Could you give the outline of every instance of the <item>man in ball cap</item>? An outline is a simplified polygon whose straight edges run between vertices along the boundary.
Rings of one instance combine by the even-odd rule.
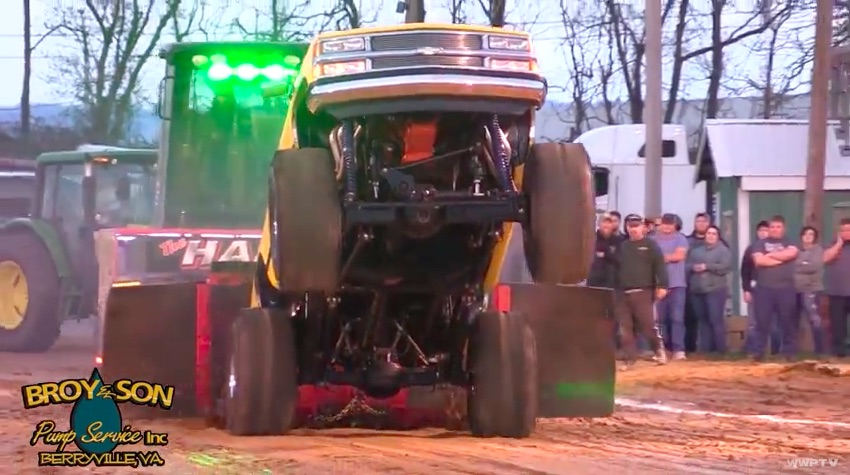
[[[646,338],[656,356],[655,360],[660,364],[666,363],[666,355],[662,339],[655,319],[654,302],[662,299],[666,296],[668,285],[668,277],[663,253],[658,244],[646,237],[646,227],[644,221],[639,215],[631,214],[624,220],[629,238],[620,245],[618,255],[618,269],[615,314],[620,328],[620,337],[625,356],[624,370],[630,367],[637,359],[637,349],[635,339],[635,329]]]

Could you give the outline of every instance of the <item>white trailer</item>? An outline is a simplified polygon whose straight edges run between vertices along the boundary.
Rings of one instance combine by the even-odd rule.
[[[645,214],[645,127],[642,123],[601,127],[589,130],[574,141],[585,145],[593,165],[605,167],[610,170],[608,195],[597,199],[597,208],[600,212],[617,210],[624,216],[630,213]],[[683,220],[683,232],[691,233],[695,214],[711,209],[711,201],[707,196],[705,182],[695,185],[696,167],[695,160],[690,157],[685,126],[665,123],[662,132],[662,212],[678,214]]]

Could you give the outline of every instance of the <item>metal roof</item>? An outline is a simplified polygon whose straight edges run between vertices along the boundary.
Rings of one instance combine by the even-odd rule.
[[[158,154],[157,150],[151,149],[114,149],[110,150],[99,149],[90,151],[67,151],[49,152],[41,154],[37,158],[37,163],[81,163],[99,157],[106,157],[120,161],[130,161],[152,163],[156,162]]]
[[[808,121],[800,120],[752,120],[730,119],[706,119],[699,158],[700,162],[709,158],[705,152],[710,151],[710,159],[713,163],[717,178],[749,176],[805,176],[808,151]],[[840,152],[843,142],[836,138],[834,122],[827,136],[826,153],[826,176],[850,176],[850,157],[842,157]]]
[[[309,43],[297,42],[246,41],[206,41],[202,42],[184,42],[168,44],[161,48],[159,54],[161,58],[169,58],[174,55],[185,52],[191,52],[197,54],[210,54],[220,52],[229,49],[250,49],[258,51],[264,51],[275,50],[282,51],[286,54],[293,54],[303,56],[309,47]]]

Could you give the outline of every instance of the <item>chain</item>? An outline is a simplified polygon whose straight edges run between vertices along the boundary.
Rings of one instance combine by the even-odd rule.
[[[365,414],[377,416],[384,415],[385,411],[378,410],[365,403],[365,399],[362,394],[358,392],[355,396],[340,412],[335,415],[327,416],[315,416],[314,421],[322,423],[330,423],[337,422],[350,416],[360,414]]]

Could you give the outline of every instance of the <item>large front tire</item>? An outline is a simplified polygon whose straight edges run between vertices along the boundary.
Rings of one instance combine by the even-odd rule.
[[[549,284],[576,284],[586,279],[594,256],[595,200],[592,169],[585,147],[580,144],[541,143],[533,146],[531,155],[524,166],[523,189],[530,202],[529,209],[530,225],[524,228],[524,249],[529,270],[535,282]]]
[[[501,437],[524,438],[530,436],[535,427],[538,410],[538,382],[536,342],[532,331],[523,314],[488,311],[482,313],[476,318],[471,336],[469,357],[472,383],[468,393],[468,415],[470,428],[473,435],[479,437]]]
[[[0,351],[38,353],[49,350],[59,337],[61,324],[59,315],[60,285],[53,260],[45,245],[36,234],[22,230],[0,231]]]
[[[291,320],[285,313],[266,309],[248,309],[243,311],[234,324],[229,368],[225,391],[225,427],[231,434],[243,436],[258,435],[279,435],[288,432],[294,425],[298,394],[295,340]]]
[[[342,212],[332,154],[327,150],[315,148],[280,150],[273,159],[270,184],[269,211],[272,239],[272,255],[279,280],[279,290],[290,293],[301,294],[308,292],[334,293],[338,288],[342,250]]]

